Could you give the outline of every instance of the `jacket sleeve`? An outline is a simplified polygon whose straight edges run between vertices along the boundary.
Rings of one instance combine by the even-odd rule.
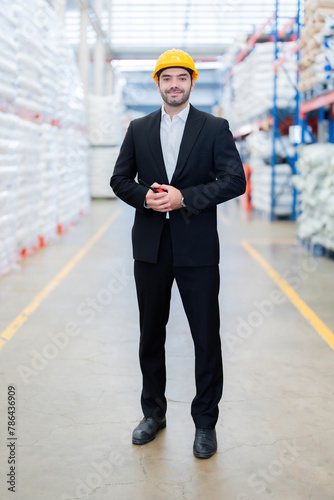
[[[125,202],[143,213],[150,211],[144,208],[145,199],[148,189],[145,187],[138,184],[135,180],[137,173],[137,168],[135,154],[135,148],[133,138],[133,123],[131,122],[128,129],[121,147],[120,152],[115,165],[113,174],[110,180],[110,185],[116,195]]]
[[[218,127],[214,144],[214,169],[210,174],[212,181],[207,183],[189,187],[182,189],[182,193],[187,209],[188,214],[196,214],[206,209],[234,198],[244,193],[246,188],[246,181],[242,162],[229,127],[227,120],[222,119]]]

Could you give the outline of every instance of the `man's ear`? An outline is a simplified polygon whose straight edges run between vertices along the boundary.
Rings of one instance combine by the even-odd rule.
[[[195,86],[195,80],[196,79],[192,78],[191,89],[192,92]]]
[[[159,93],[160,93],[160,91],[159,78],[156,82],[156,87]]]

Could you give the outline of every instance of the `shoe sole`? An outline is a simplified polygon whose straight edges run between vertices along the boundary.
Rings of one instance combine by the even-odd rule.
[[[212,457],[217,451],[216,449],[214,452],[207,454],[198,453],[194,451],[193,452],[194,456],[197,458],[202,459],[207,459]]]
[[[132,443],[136,445],[143,445],[148,443],[154,440],[155,439],[158,432],[163,429],[166,428],[166,422],[162,422],[164,423],[161,423],[153,437],[149,438],[145,440],[142,440],[134,438],[132,439]]]

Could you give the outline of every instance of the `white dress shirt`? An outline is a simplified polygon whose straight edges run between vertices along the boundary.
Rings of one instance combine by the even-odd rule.
[[[190,108],[189,102],[186,108],[185,108],[171,119],[169,115],[164,111],[164,106],[162,106],[162,111],[160,129],[160,137],[163,156],[166,171],[169,183],[170,183],[176,167],[180,146],[184,131],[186,120],[187,120]],[[150,208],[145,201],[144,203],[145,208]],[[169,218],[169,212],[166,213],[166,218]]]
[[[164,111],[164,106],[162,106],[162,110],[160,130],[160,136],[161,144],[165,167],[169,183],[170,183],[175,170],[179,153],[181,141],[183,136],[186,121],[189,113],[190,106],[188,102],[187,107],[173,117],[172,121],[168,114]],[[169,212],[166,213],[166,218],[169,219]]]
[[[162,110],[160,130],[160,136],[163,156],[168,179],[170,183],[176,167],[180,146],[184,131],[186,121],[188,117],[190,106],[188,102],[188,106],[172,118],[165,112],[163,105]]]

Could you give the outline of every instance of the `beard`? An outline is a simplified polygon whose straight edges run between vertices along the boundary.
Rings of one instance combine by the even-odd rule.
[[[161,96],[164,102],[170,106],[177,107],[182,105],[188,101],[190,95],[191,89],[191,85],[188,91],[185,90],[177,88],[177,87],[170,89],[166,92],[161,91],[161,88],[160,90]],[[182,92],[177,96],[175,96],[171,97],[168,92],[172,91],[171,90]]]

